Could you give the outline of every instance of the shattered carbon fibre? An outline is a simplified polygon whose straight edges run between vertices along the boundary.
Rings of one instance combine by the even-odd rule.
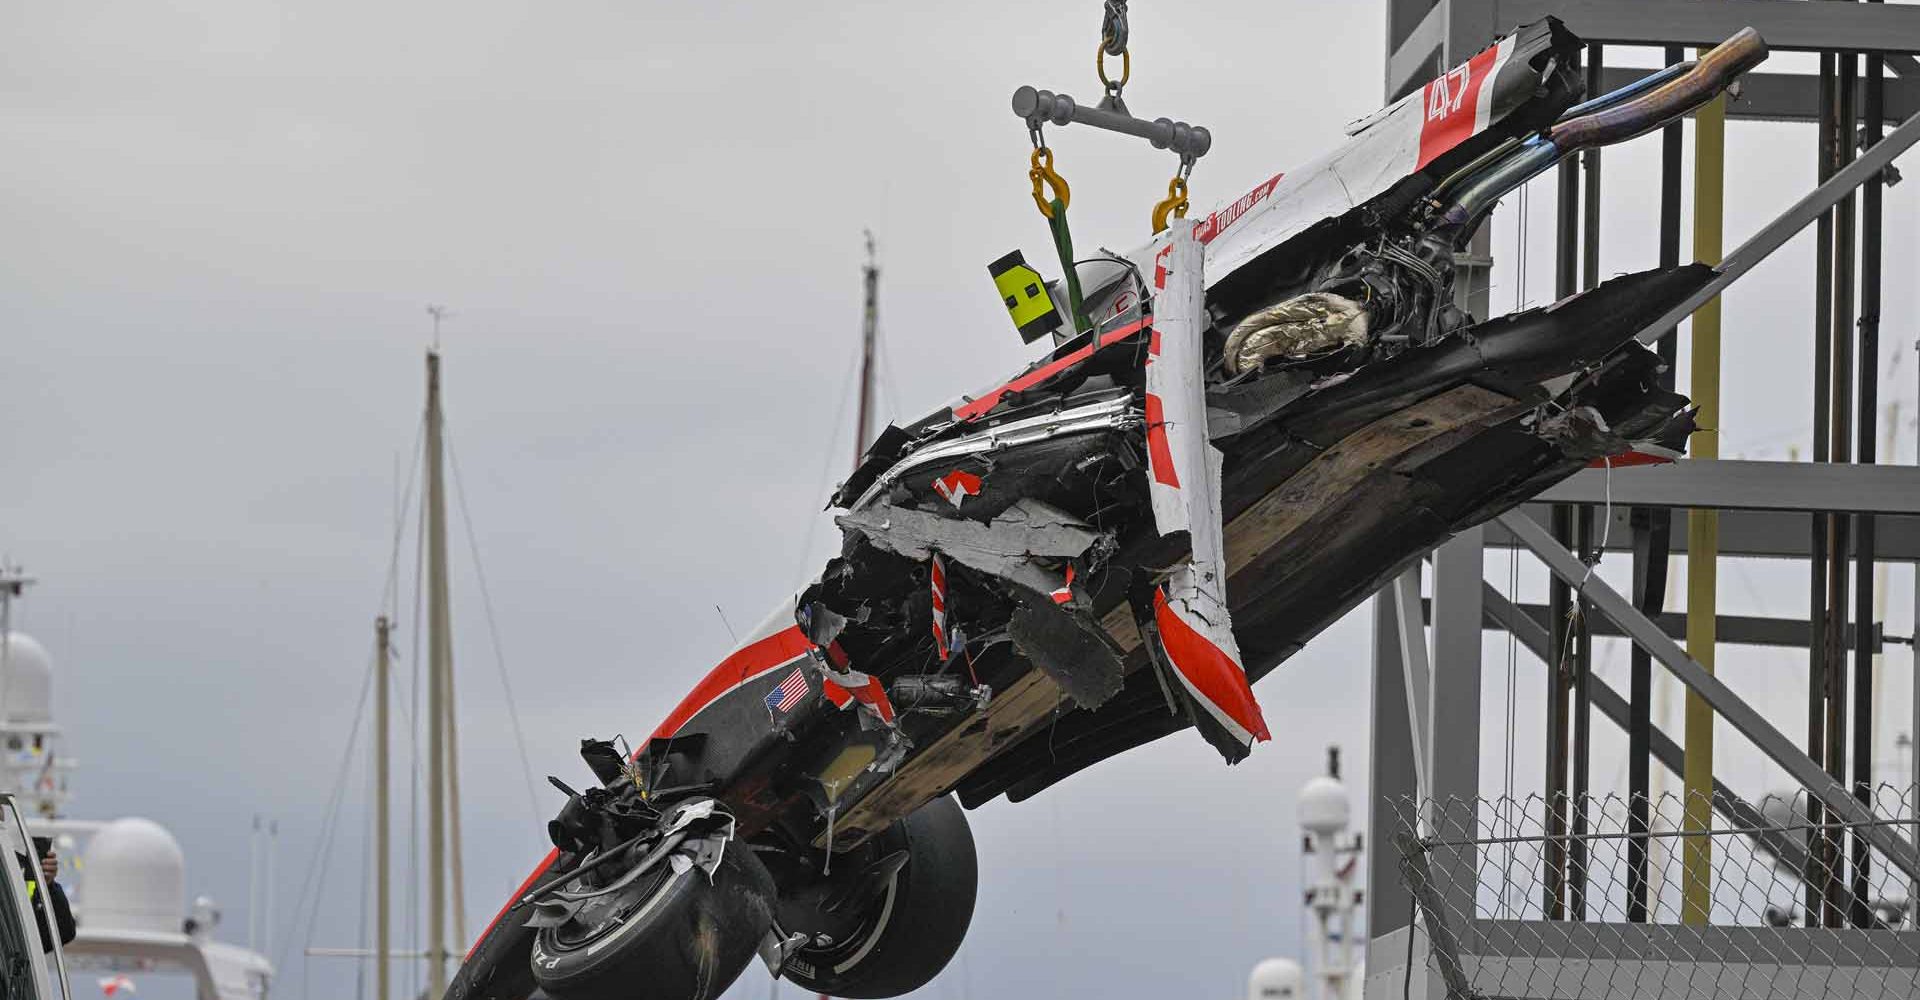
[[[1012,379],[883,433],[833,498],[841,551],[702,680],[624,769],[595,764],[607,788],[638,789],[592,802],[644,799],[649,813],[691,795],[715,800],[735,822],[733,856],[773,885],[770,925],[724,929],[751,939],[770,967],[851,996],[894,996],[925,984],[957,947],[973,903],[973,853],[959,810],[1002,796],[1019,801],[1122,751],[1193,727],[1231,763],[1269,737],[1253,686],[1415,559],[1456,532],[1507,511],[1597,459],[1647,461],[1679,455],[1694,424],[1688,400],[1662,387],[1661,360],[1633,337],[1714,274],[1698,264],[1623,275],[1579,296],[1512,315],[1475,319],[1456,306],[1452,261],[1501,195],[1589,142],[1614,142],[1679,118],[1764,57],[1765,45],[1747,31],[1652,91],[1580,101],[1579,40],[1551,18],[1526,26],[1357,127],[1328,157],[1265,181],[1208,218],[1177,221],[1141,250],[1088,262],[1079,278],[1091,323]],[[568,814],[572,834],[495,921],[447,996],[525,999],[504,969],[550,936],[580,933],[577,921],[550,905],[531,928],[529,899],[560,872],[599,863],[584,887],[620,877],[614,834],[586,843],[587,817]],[[563,1000],[629,995],[604,984],[546,991]]]

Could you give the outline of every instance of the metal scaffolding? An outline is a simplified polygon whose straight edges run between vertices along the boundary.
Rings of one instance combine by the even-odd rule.
[[[1387,0],[1386,97],[1401,98],[1519,24],[1553,14],[1588,42],[1584,68],[1591,91],[1619,88],[1650,72],[1607,64],[1610,49],[1654,48],[1669,64],[1751,25],[1777,50],[1819,53],[1819,74],[1759,73],[1698,117],[1693,195],[1694,253],[1721,278],[1643,334],[1673,365],[1680,321],[1693,316],[1694,398],[1704,408],[1690,458],[1670,467],[1588,470],[1492,523],[1462,532],[1374,598],[1370,828],[1369,856],[1367,996],[1576,996],[1642,992],[1716,996],[1912,995],[1920,977],[1920,903],[1908,887],[1899,913],[1878,904],[1893,887],[1920,886],[1919,833],[1873,781],[1874,658],[1888,639],[1874,609],[1875,567],[1885,561],[1920,562],[1920,469],[1877,464],[1881,276],[1882,195],[1892,158],[1920,139],[1920,5],[1834,0]],[[1811,336],[1814,445],[1812,462],[1717,461],[1718,322],[1697,312],[1758,262],[1809,226],[1817,234]],[[1502,809],[1481,791],[1482,629],[1502,629],[1548,666],[1544,789],[1531,799],[1527,837],[1499,837]],[[1756,120],[1814,124],[1819,188],[1720,261],[1718,130]],[[1807,650],[1805,734],[1790,735],[1713,675],[1716,646],[1793,646]],[[1556,192],[1556,292],[1560,297],[1598,284],[1602,162],[1597,150],[1561,167]],[[1799,620],[1718,614],[1712,598],[1714,569],[1724,557],[1804,560],[1811,615]],[[1713,722],[1724,722],[1801,786],[1786,814],[1714,770]],[[1792,903],[1742,924],[1726,910],[1727,856],[1745,851],[1790,874]],[[1528,552],[1552,574],[1546,605],[1518,605],[1482,577],[1489,546]],[[1661,136],[1660,264],[1680,263],[1684,153],[1678,122]],[[1590,787],[1591,724],[1596,714],[1627,734],[1627,796],[1596,796]],[[1651,721],[1654,668],[1666,669],[1689,693],[1687,731],[1670,735]],[[1634,644],[1628,691],[1620,692],[1591,675],[1593,636],[1623,636]],[[1506,913],[1513,873],[1485,877],[1494,855],[1523,840],[1533,846],[1524,919]],[[1469,312],[1486,317],[1491,246],[1485,230],[1457,264],[1477,277]],[[1659,831],[1653,768],[1686,777],[1673,830]],[[1589,568],[1603,550],[1631,553],[1633,583],[1621,594]],[[1685,553],[1691,567],[1685,608],[1664,608],[1668,560]],[[1672,847],[1672,887],[1649,849]],[[1912,719],[1920,731],[1920,679]]]

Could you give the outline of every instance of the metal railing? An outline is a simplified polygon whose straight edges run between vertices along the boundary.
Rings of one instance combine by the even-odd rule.
[[[1920,997],[1920,926],[1912,883],[1871,848],[1864,834],[1870,825],[1909,839],[1915,831],[1914,797],[1905,789],[1882,785],[1871,797],[1876,820],[1848,823],[1821,816],[1802,796],[1771,798],[1739,810],[1717,801],[1712,826],[1683,830],[1684,798],[1668,793],[1646,801],[1644,826],[1618,794],[1551,802],[1543,796],[1398,802],[1402,834],[1396,838],[1403,878],[1414,899],[1428,963],[1453,997]],[[1705,855],[1711,875],[1705,893],[1684,893],[1682,856]],[[1689,909],[1686,898],[1708,902]]]

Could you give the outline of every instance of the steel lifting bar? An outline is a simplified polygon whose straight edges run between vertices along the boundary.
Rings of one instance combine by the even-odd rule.
[[[1642,343],[1651,343],[1726,289],[1725,288],[1785,244],[1800,231],[1920,140],[1920,114],[1916,114],[1812,191],[1723,259],[1715,278],[1646,327],[1637,336]]]
[[[1890,824],[1884,822],[1740,697],[1690,656],[1534,521],[1515,510],[1499,516],[1498,521],[1546,564],[1553,575],[1582,587],[1586,598],[1672,673],[1688,689],[1698,694],[1710,707],[1845,822],[1858,825],[1859,831],[1881,854],[1910,877],[1920,879],[1920,856]]]
[[[1063,126],[1071,122],[1146,139],[1157,148],[1170,149],[1184,159],[1197,160],[1211,149],[1211,135],[1207,128],[1164,118],[1148,120],[1100,107],[1079,104],[1069,95],[1023,86],[1015,91],[1011,101],[1014,114],[1035,127],[1044,122]]]

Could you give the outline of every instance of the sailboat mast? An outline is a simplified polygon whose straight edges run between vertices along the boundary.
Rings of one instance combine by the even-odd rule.
[[[858,468],[870,443],[869,435],[875,378],[874,369],[877,342],[878,322],[877,298],[879,274],[874,237],[869,229],[864,233],[868,260],[863,268],[863,299],[862,354],[859,383],[859,392],[853,456],[853,465]],[[816,1000],[832,1000],[829,994],[819,993]]]
[[[448,858],[452,928],[452,940],[456,946],[456,951],[463,950],[468,944],[465,921],[463,849],[460,795],[458,738],[455,689],[450,652],[443,664],[443,703],[442,708],[447,760]]]
[[[375,789],[376,839],[376,941],[376,1000],[389,1000],[390,942],[389,906],[390,902],[390,802],[389,777],[390,622],[384,614],[376,620],[376,707],[375,738],[376,778]]]
[[[854,462],[857,467],[868,447],[874,380],[874,366],[877,338],[877,293],[879,273],[872,231],[866,231],[867,262],[863,269],[864,291],[863,336],[857,417],[854,444]]]
[[[446,526],[443,468],[443,433],[441,404],[440,357],[437,349],[427,352],[426,470],[428,591],[429,689],[428,789],[429,793],[428,882],[428,935],[427,946],[429,997],[442,997],[446,989],[446,919],[447,907],[446,867],[445,682],[450,664]]]

